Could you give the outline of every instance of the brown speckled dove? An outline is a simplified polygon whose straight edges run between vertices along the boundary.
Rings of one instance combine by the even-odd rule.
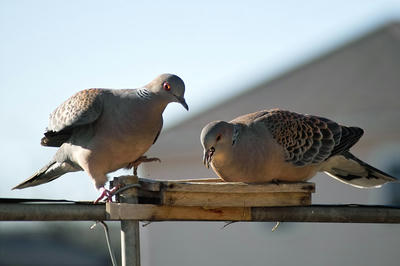
[[[107,180],[106,174],[124,167],[136,167],[142,162],[157,160],[157,158],[148,159],[143,155],[157,139],[163,124],[162,112],[170,102],[179,102],[188,110],[184,97],[185,87],[184,83],[178,76],[170,74],[162,74],[144,87],[137,89],[122,89],[118,90],[104,89],[89,89],[78,92],[62,104],[51,114],[48,127],[41,141],[42,146],[60,147],[51,161],[32,176],[13,189],[19,189],[39,185],[53,180],[66,173],[83,170],[93,179],[95,186],[103,192],[102,196],[109,196],[108,191],[103,188]]]
[[[349,127],[340,125],[328,119],[316,116],[299,114],[288,111],[275,109],[261,111],[241,116],[229,122],[219,121],[211,122],[203,128],[200,139],[204,149],[203,163],[207,166],[211,165],[216,174],[225,181],[240,182],[259,182],[282,181],[294,182],[307,180],[313,177],[318,171],[323,171],[340,181],[356,187],[363,188],[378,187],[388,182],[397,181],[395,178],[369,165],[352,155],[349,150],[360,138],[363,134],[363,129],[356,127]]]

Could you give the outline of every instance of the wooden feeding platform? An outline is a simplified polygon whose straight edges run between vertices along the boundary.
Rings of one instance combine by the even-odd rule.
[[[233,182],[223,182],[219,179],[207,179],[204,181],[201,179],[166,181],[147,179],[140,178],[137,194],[140,203],[151,203],[159,205],[176,206],[192,206],[213,207],[248,207],[271,206],[302,206],[311,204],[311,193],[315,192],[315,184],[304,182],[298,183],[277,183],[253,184]]]
[[[239,207],[280,206],[302,206],[311,204],[311,193],[315,192],[315,187],[313,183],[285,183],[275,184],[271,183],[261,184],[251,184],[232,182],[221,182],[221,180],[209,181],[196,180],[184,181],[159,181],[148,179],[139,179],[139,186],[138,191],[139,203],[154,203],[159,205],[176,206],[192,206],[213,207]]]
[[[256,207],[311,206],[311,194],[316,191],[314,183],[303,182],[295,183],[257,183],[223,182],[219,179],[205,179],[173,180],[165,181],[140,178],[135,180],[133,176],[125,176],[114,180],[114,185],[129,186],[129,184],[136,183],[136,187],[128,189],[134,194],[129,195],[137,198],[137,204],[124,203],[124,200],[116,200],[121,203],[106,203],[106,211],[111,219],[155,220],[252,220],[251,208]],[[125,180],[129,180],[128,185]]]

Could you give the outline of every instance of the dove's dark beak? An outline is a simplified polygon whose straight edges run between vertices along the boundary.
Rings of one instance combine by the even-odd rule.
[[[203,157],[203,163],[208,169],[210,164],[210,163],[212,160],[213,155],[215,151],[215,148],[213,147],[209,148],[211,149],[205,150]]]
[[[187,110],[189,110],[189,108],[184,98],[185,97],[176,97],[179,103]]]

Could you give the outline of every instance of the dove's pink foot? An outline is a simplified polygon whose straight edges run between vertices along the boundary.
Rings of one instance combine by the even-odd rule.
[[[95,204],[104,199],[105,197],[106,202],[112,202],[112,197],[114,196],[114,192],[118,190],[119,188],[119,186],[113,187],[111,190],[107,190],[104,186],[99,189],[101,192],[100,196],[94,201]]]

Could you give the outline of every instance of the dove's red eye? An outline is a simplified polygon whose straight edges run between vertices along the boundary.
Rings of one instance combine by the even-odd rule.
[[[219,134],[216,138],[217,143],[221,138],[221,135]]]
[[[164,82],[163,87],[166,91],[170,91],[171,90],[171,86],[168,82]]]

